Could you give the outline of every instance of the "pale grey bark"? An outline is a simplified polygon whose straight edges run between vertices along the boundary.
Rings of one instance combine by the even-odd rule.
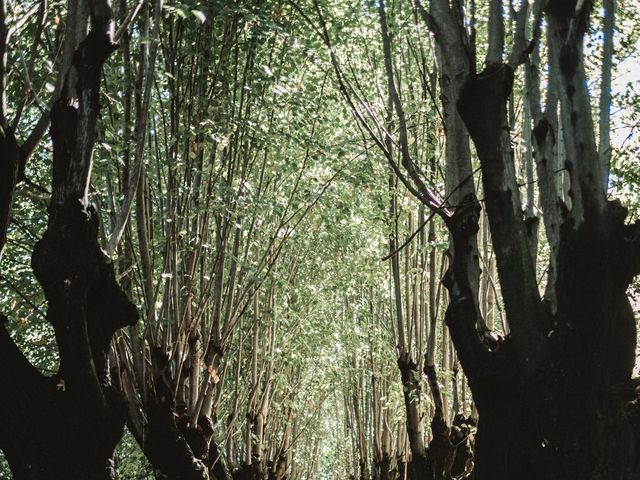
[[[603,54],[601,74],[599,117],[599,146],[598,151],[600,159],[600,163],[603,170],[603,179],[605,191],[607,187],[608,182],[611,158],[610,131],[610,121],[612,96],[611,95],[611,88],[613,60],[616,0],[603,0],[603,4],[605,13],[603,29]]]
[[[503,60],[504,50],[504,39],[505,33],[503,5],[503,0],[491,0],[489,4],[488,48],[485,63],[488,66],[494,64],[501,64]]]
[[[553,313],[556,308],[556,299],[555,286],[557,274],[557,255],[560,237],[560,226],[562,222],[561,210],[565,207],[562,199],[561,180],[563,174],[558,165],[558,152],[559,136],[557,116],[557,98],[553,93],[549,94],[544,110],[541,104],[540,69],[540,46],[536,45],[525,66],[525,112],[530,115],[533,125],[530,120],[525,120],[525,134],[532,144],[538,182],[539,200],[546,236],[551,253],[549,261],[545,291],[545,298],[549,303]],[[555,70],[551,69],[549,82],[552,86],[555,82]]]
[[[524,376],[534,373],[544,354],[544,349],[537,325],[541,306],[536,286],[537,282],[535,268],[530,255],[529,241],[522,216],[522,207],[515,172],[509,129],[506,119],[506,98],[502,99],[501,95],[510,94],[513,72],[509,66],[493,64],[477,76],[466,79],[464,74],[456,76],[463,88],[456,103],[476,146],[482,165],[485,202],[489,215],[493,243],[497,257],[498,275],[501,281],[503,297],[508,311],[513,313],[508,317],[518,352],[518,362]],[[431,0],[430,5],[430,14],[426,19],[447,57],[459,67],[469,66],[466,35],[462,36],[457,23],[455,11],[444,0]],[[496,118],[501,114],[505,118]]]
[[[586,216],[602,213],[606,199],[601,164],[597,149],[589,94],[585,87],[587,83],[582,48],[583,34],[578,28],[579,19],[568,20],[551,14],[548,19],[549,29],[549,47],[552,66],[558,73],[557,91],[560,104],[560,112],[566,156],[565,166],[570,176],[572,206],[570,215],[573,220],[573,227],[578,228],[584,221]],[[576,6],[577,17],[589,15]]]

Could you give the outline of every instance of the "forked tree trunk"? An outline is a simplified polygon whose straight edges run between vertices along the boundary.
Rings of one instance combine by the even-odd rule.
[[[640,224],[625,225],[627,211],[619,203],[608,201],[596,143],[583,59],[583,38],[588,26],[591,2],[552,0],[546,3],[547,43],[551,72],[549,90],[559,101],[565,168],[571,183],[569,209],[556,214],[554,198],[544,198],[541,204],[553,222],[544,222],[552,247],[554,270],[545,301],[540,297],[531,243],[522,209],[507,118],[507,102],[512,92],[514,71],[532,47],[526,47],[527,1],[521,3],[513,51],[508,63],[502,63],[504,40],[500,33],[500,1],[491,2],[497,13],[493,14],[487,67],[478,75],[471,69],[461,69],[457,107],[475,145],[481,166],[484,196],[510,335],[499,344],[488,345],[476,329],[477,309],[469,279],[468,256],[478,229],[479,205],[472,196],[447,221],[454,243],[452,262],[445,281],[451,297],[445,318],[470,385],[479,414],[474,478],[478,480],[537,479],[561,480],[634,479],[640,476],[637,433],[638,405],[633,389],[639,380],[631,378],[636,344],[636,325],[625,290],[640,271]],[[430,15],[425,16],[436,37],[453,58],[465,58],[468,54],[454,12],[446,0],[430,0]],[[536,129],[537,159],[549,162],[556,136],[551,123],[539,117]],[[543,177],[540,195],[553,194],[548,179]],[[535,2],[536,10],[544,3]]]
[[[88,205],[86,196],[91,170],[91,156],[99,107],[99,86],[103,63],[114,48],[107,33],[110,11],[104,2],[92,2],[91,7],[92,31],[77,49],[73,62],[78,84],[66,86],[75,90],[76,99],[61,98],[51,112],[51,133],[54,147],[52,196],[47,230],[34,249],[32,263],[35,275],[42,286],[48,303],[47,320],[54,329],[60,355],[59,373],[53,377],[45,377],[32,366],[13,342],[4,326],[0,327],[0,382],[5,386],[0,401],[0,444],[16,479],[111,479],[115,476],[112,459],[113,452],[123,433],[126,417],[126,406],[123,397],[110,384],[108,356],[112,335],[121,327],[134,324],[138,317],[137,311],[117,285],[112,264],[98,244],[99,219],[95,209]],[[2,196],[2,212],[9,208],[11,197]],[[1,147],[4,153],[14,145],[4,137]]]
[[[512,90],[513,72],[509,65],[491,65],[480,74],[470,76],[461,94],[458,107],[473,139],[482,165],[485,199],[507,314],[514,335],[495,351],[483,353],[489,360],[480,367],[477,361],[466,360],[471,386],[480,415],[477,440],[475,477],[479,479],[563,479],[637,478],[637,448],[629,412],[636,408],[625,385],[631,381],[636,339],[635,323],[625,290],[638,270],[638,226],[624,226],[627,211],[615,202],[608,202],[591,171],[599,175],[600,170],[592,165],[590,157],[595,157],[595,144],[585,128],[590,114],[583,83],[580,79],[578,46],[560,52],[558,65],[562,78],[560,86],[565,130],[573,133],[568,151],[568,169],[580,170],[572,175],[573,210],[565,219],[560,231],[555,292],[557,311],[554,315],[540,300],[517,191],[508,129],[505,124],[507,99]],[[462,322],[463,309],[453,306],[449,312],[449,325]],[[551,22],[570,23],[564,12],[550,10]]]

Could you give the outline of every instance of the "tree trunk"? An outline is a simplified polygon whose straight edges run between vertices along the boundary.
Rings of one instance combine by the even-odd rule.
[[[478,75],[470,75],[457,104],[477,149],[483,171],[485,199],[511,336],[488,351],[477,339],[462,338],[461,322],[470,323],[470,298],[453,293],[447,319],[460,352],[465,352],[465,367],[480,415],[478,428],[475,479],[562,479],[637,478],[637,451],[631,416],[637,408],[629,389],[635,354],[636,326],[625,290],[638,271],[638,225],[624,225],[627,211],[616,202],[606,202],[598,181],[602,175],[591,159],[597,158],[593,136],[586,133],[590,114],[580,70],[579,53],[561,49],[558,63],[562,78],[560,87],[564,127],[569,135],[568,161],[572,180],[573,208],[560,229],[555,292],[558,311],[554,314],[540,301],[516,185],[507,129],[504,125],[506,100],[511,92],[513,73],[509,65],[491,65]],[[464,230],[477,229],[477,216],[470,222],[461,222],[454,235],[464,242]],[[567,22],[564,10],[552,12],[551,22]],[[453,266],[456,279],[465,273]]]
[[[424,478],[427,471],[427,456],[423,436],[422,421],[419,407],[420,403],[419,399],[420,391],[419,383],[420,375],[417,364],[405,356],[398,359],[398,365],[401,375],[401,382],[403,387],[406,416],[406,427],[412,454],[411,465],[411,478],[416,480]]]
[[[99,108],[98,99],[102,65],[114,48],[106,32],[109,12],[96,2],[92,15],[92,31],[76,50],[73,67],[77,74],[76,103],[67,98],[59,99],[51,113],[51,133],[53,141],[53,193],[47,231],[34,247],[32,267],[48,301],[47,320],[54,329],[60,356],[59,374],[46,378],[32,366],[13,342],[4,326],[0,327],[0,381],[7,386],[0,400],[0,443],[16,479],[111,479],[115,476],[112,459],[113,452],[123,433],[126,417],[126,405],[122,396],[111,385],[108,360],[111,339],[118,328],[136,323],[138,315],[133,305],[117,285],[112,264],[98,244],[99,219],[95,209],[88,205],[86,195],[91,169],[91,157]],[[2,212],[10,207],[6,197],[2,197]],[[2,148],[7,149],[5,136]]]
[[[18,180],[19,160],[19,149],[13,131],[6,125],[0,125],[0,259],[2,258],[2,254],[6,241],[7,230],[9,225],[10,213],[16,186]]]
[[[200,416],[197,424],[193,425],[190,420],[186,405],[177,403],[174,397],[175,386],[171,374],[171,364],[167,354],[157,348],[152,351],[153,381],[154,388],[150,390],[145,408],[146,416],[144,431],[130,421],[129,427],[148,460],[161,478],[169,480],[231,480],[231,475],[217,445],[213,440],[213,423],[208,417]]]
[[[452,299],[445,317],[473,393],[479,416],[474,479],[540,478],[545,479],[635,478],[638,474],[630,417],[624,410],[630,399],[620,395],[620,386],[630,381],[635,345],[635,326],[624,290],[638,272],[638,226],[624,226],[625,210],[606,200],[595,142],[582,56],[583,35],[587,28],[590,3],[554,1],[548,3],[549,53],[554,82],[550,82],[551,96],[558,94],[566,146],[566,167],[571,183],[571,211],[563,215],[557,251],[551,234],[552,258],[551,299],[557,300],[557,311],[540,300],[531,243],[524,220],[515,171],[506,106],[512,92],[513,72],[532,48],[526,47],[527,1],[521,4],[510,64],[502,64],[503,34],[490,35],[490,44],[485,71],[475,74],[475,61],[461,69],[457,107],[475,145],[481,165],[484,195],[506,313],[511,334],[505,342],[485,342],[474,325],[478,315],[466,260],[478,230],[478,209],[475,198],[457,209],[448,223],[454,245],[452,262],[445,282]],[[424,18],[452,58],[471,59],[464,42],[470,37],[456,34],[455,14],[447,2],[431,0],[431,13]],[[498,13],[491,15],[494,26],[502,20],[498,2],[491,2]],[[547,214],[553,215],[554,198],[545,198]],[[541,2],[536,2],[537,14],[541,13]],[[544,139],[538,129],[537,140]]]

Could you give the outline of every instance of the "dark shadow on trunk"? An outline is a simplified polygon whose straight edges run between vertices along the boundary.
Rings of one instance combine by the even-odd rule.
[[[115,475],[112,458],[113,452],[122,435],[126,419],[126,405],[122,396],[112,387],[109,373],[108,354],[112,337],[119,328],[136,323],[138,316],[135,308],[118,286],[110,259],[103,252],[98,243],[99,218],[94,208],[87,203],[86,189],[90,179],[91,157],[99,108],[99,88],[102,66],[114,48],[105,30],[109,18],[92,17],[92,31],[76,50],[72,64],[79,81],[73,87],[79,99],[61,98],[51,111],[51,134],[53,142],[53,195],[49,210],[48,226],[43,238],[36,243],[32,258],[33,270],[43,289],[48,305],[46,319],[54,329],[60,355],[59,373],[49,379],[35,370],[13,342],[4,325],[0,326],[0,382],[10,386],[0,397],[0,443],[16,479],[112,479]],[[11,195],[7,196],[4,182],[15,183],[12,176],[4,176],[8,161],[10,173],[16,172],[14,142],[5,136],[0,142],[4,154],[9,149],[13,155],[2,158],[1,212],[4,223],[11,201]]]

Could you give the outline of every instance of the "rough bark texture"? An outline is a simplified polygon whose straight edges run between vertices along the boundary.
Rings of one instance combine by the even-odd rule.
[[[48,301],[47,320],[54,329],[60,355],[59,372],[53,377],[45,377],[32,367],[13,342],[4,326],[0,327],[0,379],[7,387],[0,398],[0,443],[16,479],[112,479],[115,475],[111,459],[115,447],[122,435],[126,419],[126,405],[122,395],[112,387],[109,374],[108,355],[112,336],[121,327],[134,324],[138,317],[136,310],[116,283],[113,266],[98,244],[99,219],[93,207],[87,205],[85,193],[89,180],[92,148],[98,111],[99,85],[102,65],[114,47],[103,30],[94,29],[80,45],[73,62],[80,82],[75,86],[80,100],[60,99],[51,113],[51,133],[54,145],[53,199],[50,206],[48,227],[43,237],[35,246],[32,258],[32,267]],[[4,210],[10,207],[4,195],[0,200]],[[5,139],[2,148],[7,149]]]
[[[176,389],[172,375],[170,361],[167,354],[157,348],[152,351],[153,380],[148,387],[149,394],[144,407],[146,414],[145,425],[141,426],[129,419],[129,427],[159,477],[169,480],[231,480],[231,475],[217,445],[213,439],[213,423],[209,417],[201,415],[195,425],[191,422],[186,404],[177,402],[174,393]]]
[[[475,425],[475,423],[471,417],[465,417],[460,413],[453,419],[450,437],[451,441],[455,448],[455,454],[453,464],[450,471],[450,475],[455,478],[465,478],[469,476],[473,470],[474,464],[474,455],[472,434],[472,430]]]
[[[203,421],[206,431],[196,426],[191,433],[185,421],[188,417],[185,406],[182,412],[176,406],[173,391],[169,360],[166,354],[156,349],[152,356],[152,362],[154,374],[153,387],[150,391],[145,408],[147,415],[144,431],[132,430],[147,457],[159,476],[166,479],[205,480],[209,479],[208,470],[199,457],[206,457],[208,444],[208,440],[213,432],[209,423]],[[190,433],[191,443],[186,437]]]
[[[408,355],[398,359],[398,367],[400,371],[403,388],[406,417],[406,428],[412,455],[411,465],[412,479],[418,479],[423,477],[428,468],[427,461],[427,454],[424,444],[419,405],[419,398],[420,392],[419,383],[420,375],[417,364],[410,359],[409,360]]]
[[[567,39],[556,51],[563,127],[567,134],[567,166],[571,171],[573,210],[562,218],[557,251],[555,293],[557,312],[550,310],[540,299],[515,175],[506,116],[507,101],[511,93],[513,73],[508,65],[489,65],[482,73],[468,75],[457,105],[475,145],[482,168],[485,200],[508,323],[512,333],[505,340],[493,345],[485,343],[473,325],[477,314],[470,291],[465,256],[478,227],[477,207],[458,208],[449,224],[456,252],[445,282],[452,298],[445,317],[479,411],[474,479],[638,479],[638,449],[633,425],[637,415],[637,402],[629,395],[635,351],[636,326],[625,290],[638,272],[638,225],[625,225],[627,210],[615,202],[607,202],[602,188],[585,87],[578,30],[586,28],[587,11],[575,11],[575,2],[551,2],[549,10],[552,37]],[[539,149],[550,139],[540,122],[537,131]]]
[[[19,160],[18,146],[13,132],[10,128],[0,125],[0,258],[2,258],[2,252],[6,243],[6,238],[10,215],[16,184],[18,180]]]
[[[428,460],[426,471],[426,478],[437,480],[442,480],[450,478],[455,456],[455,447],[451,439],[451,431],[445,417],[445,411],[443,407],[443,400],[439,385],[435,366],[431,365],[425,365],[424,373],[427,377],[434,402],[434,414],[431,421],[431,425],[432,439],[428,446],[427,453]]]
[[[376,462],[372,478],[375,480],[393,480],[395,477],[395,473],[391,469],[391,465],[392,459],[388,455],[384,455],[379,462]]]
[[[518,379],[510,341],[488,345],[478,332],[475,321],[477,313],[475,303],[470,295],[470,288],[467,279],[465,252],[469,252],[468,239],[478,232],[479,204],[468,201],[467,207],[457,209],[450,224],[456,254],[445,277],[445,285],[449,290],[451,298],[445,317],[461,363],[469,381],[480,416],[476,438],[474,478],[536,478],[534,472],[529,473],[530,467],[527,463],[518,463],[516,453],[527,448],[519,437],[530,432],[523,414],[521,401],[518,397],[517,385]],[[511,452],[514,457],[513,466],[504,461],[504,452]]]

